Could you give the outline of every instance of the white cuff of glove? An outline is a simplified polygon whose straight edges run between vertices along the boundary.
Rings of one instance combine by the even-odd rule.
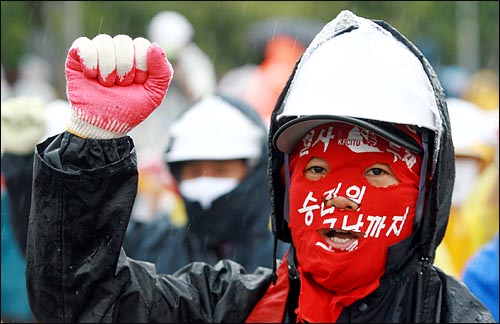
[[[75,115],[75,110],[72,110],[70,119],[69,123],[67,127],[67,131],[79,137],[83,138],[106,139],[114,139],[126,136],[128,132],[114,132],[103,129],[86,122],[82,120]]]

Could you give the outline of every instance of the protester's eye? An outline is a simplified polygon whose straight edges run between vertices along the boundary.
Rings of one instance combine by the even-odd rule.
[[[392,171],[389,165],[381,163],[376,163],[371,166],[365,169],[364,175],[370,184],[376,187],[386,187],[397,184],[400,182],[399,180]]]
[[[367,174],[372,175],[381,175],[385,173],[387,173],[387,172],[380,168],[372,168],[367,171]]]
[[[313,157],[308,163],[305,168],[304,170],[304,174],[307,179],[315,181],[320,179],[324,177],[328,174],[330,170],[330,166],[328,162],[326,160],[319,158]]]
[[[315,173],[321,173],[325,171],[327,171],[322,167],[318,166],[314,166],[310,168],[312,172],[313,171]]]

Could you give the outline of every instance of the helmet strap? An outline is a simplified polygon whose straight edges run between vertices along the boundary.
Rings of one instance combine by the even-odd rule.
[[[284,166],[285,170],[284,174],[285,178],[285,196],[283,210],[284,218],[288,224],[289,222],[289,195],[290,181],[289,160],[289,154],[285,153],[287,154],[284,154]]]
[[[429,138],[428,133],[424,131],[421,134],[423,150],[422,164],[420,173],[419,190],[417,201],[415,220],[415,225],[418,226],[422,217],[426,192],[426,186],[427,174],[429,159]]]
[[[274,237],[273,252],[272,271],[271,279],[273,284],[274,285],[275,285],[278,277],[277,274],[277,250],[278,240],[276,234]]]
[[[285,221],[289,224],[289,191],[290,183],[289,160],[289,154],[284,154],[284,159],[285,193],[283,211],[283,216]],[[274,239],[273,255],[272,274],[272,280],[273,284],[276,284],[277,276],[276,269],[277,271],[277,257],[276,259],[277,251],[278,239],[275,234]],[[282,227],[286,224],[281,224]]]

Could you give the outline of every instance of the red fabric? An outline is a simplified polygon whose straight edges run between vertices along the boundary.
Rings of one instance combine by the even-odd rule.
[[[384,272],[388,247],[402,240],[410,235],[415,214],[421,158],[373,133],[355,126],[339,123],[331,123],[314,128],[299,142],[291,155],[290,170],[291,174],[290,197],[290,228],[297,253],[298,267],[301,278],[301,290],[297,312],[297,321],[320,322],[335,322],[343,308],[364,297],[376,289]],[[372,185],[365,176],[368,169],[376,163],[381,163],[389,166],[399,183],[382,188]],[[350,246],[339,247],[319,234],[318,230],[333,228],[360,232],[364,234]],[[307,179],[304,175],[305,167],[312,157],[324,158],[330,164],[330,171],[325,177],[315,181]],[[344,196],[359,205],[358,210],[352,210],[326,206],[325,202],[338,196]]]
[[[271,284],[264,295],[259,301],[250,314],[245,323],[281,323],[284,315],[289,290],[288,267],[287,261],[288,251],[284,256],[282,262],[279,267],[277,272],[278,278],[275,285]]]

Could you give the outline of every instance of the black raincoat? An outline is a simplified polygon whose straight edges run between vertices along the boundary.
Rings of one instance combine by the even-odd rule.
[[[125,255],[122,244],[137,188],[137,169],[133,141],[128,137],[112,140],[80,139],[68,133],[63,133],[38,145],[34,168],[34,189],[28,236],[27,262],[27,278],[30,303],[36,319],[44,323],[107,322],[243,322],[249,319],[264,322],[294,322],[300,282],[296,273],[292,249],[279,268],[277,284],[272,286],[273,270],[261,267],[249,274],[237,262],[222,260],[214,266],[199,262],[191,263],[172,275],[157,275],[153,264],[131,260]],[[433,266],[435,248],[441,240],[447,223],[454,177],[454,155],[448,116],[442,89],[428,64],[418,51],[402,36],[385,23],[378,22],[381,27],[390,31],[420,58],[434,87],[444,127],[440,143],[435,175],[429,185],[421,225],[411,236],[391,248],[388,255],[386,270],[378,289],[343,310],[337,322],[367,323],[402,322],[494,322],[492,316],[464,285]],[[283,186],[279,177],[283,157],[273,147],[270,151],[269,174],[276,232],[282,240],[288,237],[278,228],[283,221],[282,209],[284,197]],[[276,105],[274,117],[282,104],[283,94]],[[270,139],[276,130],[273,117],[270,133]]]

